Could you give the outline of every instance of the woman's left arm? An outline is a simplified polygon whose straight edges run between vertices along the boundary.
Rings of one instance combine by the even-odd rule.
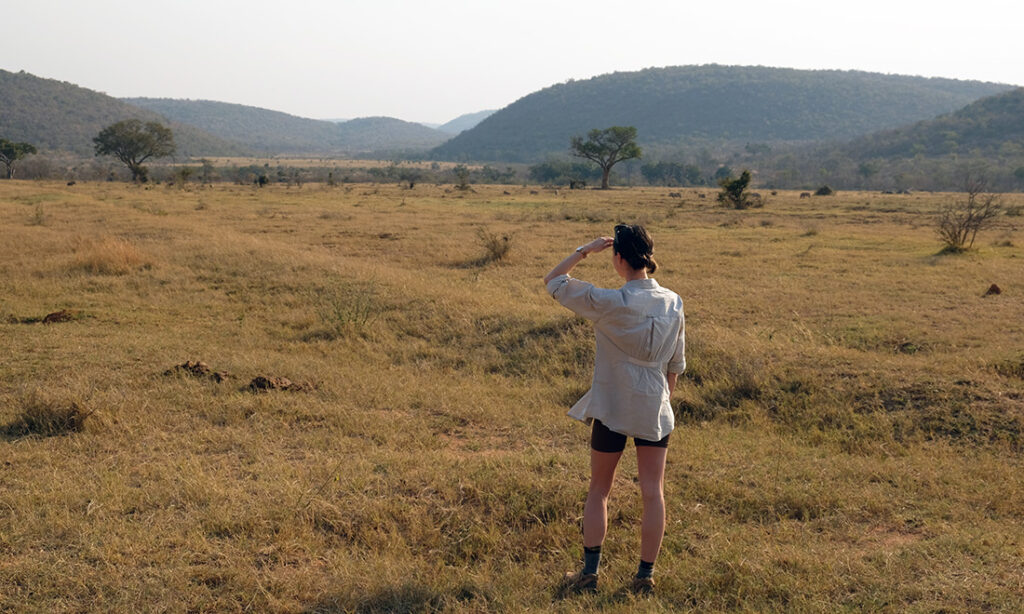
[[[672,372],[668,372],[667,375],[668,388],[670,396],[674,393],[674,390],[677,382],[678,374]]]
[[[613,245],[614,240],[610,237],[599,237],[582,246],[567,257],[552,269],[543,279],[544,283],[546,284],[556,277],[570,273],[574,267],[590,253],[597,253]]]

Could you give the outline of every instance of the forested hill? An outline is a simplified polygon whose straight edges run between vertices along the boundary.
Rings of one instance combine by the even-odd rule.
[[[851,158],[908,158],[920,155],[931,157],[953,154],[995,156],[1006,154],[1021,156],[1024,152],[1024,88],[1018,88],[1007,92],[987,97],[972,103],[952,113],[904,127],[877,133],[857,139],[844,148],[844,153]]]
[[[451,135],[423,125],[389,117],[364,117],[336,124],[339,141],[352,152],[414,151],[425,151],[447,140]]]
[[[190,126],[170,122],[153,111],[145,110],[104,94],[65,82],[37,77],[23,71],[16,73],[0,70],[0,138],[31,143],[42,151],[63,151],[90,156],[94,150],[93,138],[107,125],[123,119],[135,118],[145,121],[159,121],[170,126],[173,130],[179,158],[194,155],[237,155],[247,152],[242,146],[230,143]]]
[[[982,97],[1006,91],[1011,85],[858,72],[707,65],[644,69],[640,71],[615,73],[551,86],[527,96],[501,110],[431,152],[438,159],[494,161],[534,161],[552,153],[566,153],[571,136],[614,125],[637,126],[640,144],[685,145],[691,142],[758,142],[763,143],[846,139],[946,114]]]
[[[238,142],[256,151],[271,154],[287,153],[298,154],[353,154],[384,150],[426,150],[443,142],[450,136],[422,125],[391,118],[363,118],[340,123],[303,118],[281,112],[237,104],[199,100],[132,98],[125,101],[161,114],[176,121],[193,125],[222,138]]]

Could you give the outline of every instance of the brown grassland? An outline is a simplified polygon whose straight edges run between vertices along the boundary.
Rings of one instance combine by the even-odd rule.
[[[424,184],[410,190],[391,185],[178,188],[0,181],[0,612],[748,611],[1021,612],[1024,608],[1024,241],[1021,194],[1004,197],[1009,211],[966,255],[940,256],[934,214],[956,195],[847,193],[807,199],[782,191],[761,210],[729,211],[687,189],[679,199],[658,188],[575,191],[484,185],[465,192]],[[673,400],[678,418],[667,467],[668,531],[657,567],[658,595],[639,601],[622,591],[637,561],[640,508],[629,449],[610,500],[610,525],[598,595],[557,600],[554,581],[581,558],[580,518],[587,477],[587,429],[563,414],[589,384],[593,333],[547,296],[539,278],[565,254],[622,220],[645,223],[656,240],[660,282],[682,294],[687,307],[689,368]],[[619,283],[606,259],[599,255],[584,262],[575,274],[605,286]],[[253,393],[246,386],[257,375],[287,377],[303,389]],[[166,370],[197,359],[230,376],[223,382]],[[482,240],[488,233],[512,244],[506,259],[489,263]],[[993,282],[1003,293],[983,297]]]

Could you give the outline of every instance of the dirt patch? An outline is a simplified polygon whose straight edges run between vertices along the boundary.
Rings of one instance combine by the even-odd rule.
[[[204,361],[187,361],[163,372],[165,376],[176,375],[183,375],[191,377],[208,378],[218,383],[222,382],[230,377],[227,372],[219,371],[213,371]]]
[[[248,388],[251,392],[264,392],[276,390],[299,392],[310,390],[314,387],[311,384],[294,382],[285,377],[271,376],[257,376],[249,383]]]

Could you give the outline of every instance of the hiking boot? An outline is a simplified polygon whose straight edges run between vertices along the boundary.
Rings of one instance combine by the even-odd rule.
[[[573,573],[569,572],[566,573],[560,586],[560,593],[563,595],[586,593],[593,593],[597,592],[598,574],[586,574],[581,571]]]
[[[647,577],[643,578],[639,577],[634,577],[630,585],[630,590],[634,595],[643,596],[653,595],[655,584],[652,577]]]

